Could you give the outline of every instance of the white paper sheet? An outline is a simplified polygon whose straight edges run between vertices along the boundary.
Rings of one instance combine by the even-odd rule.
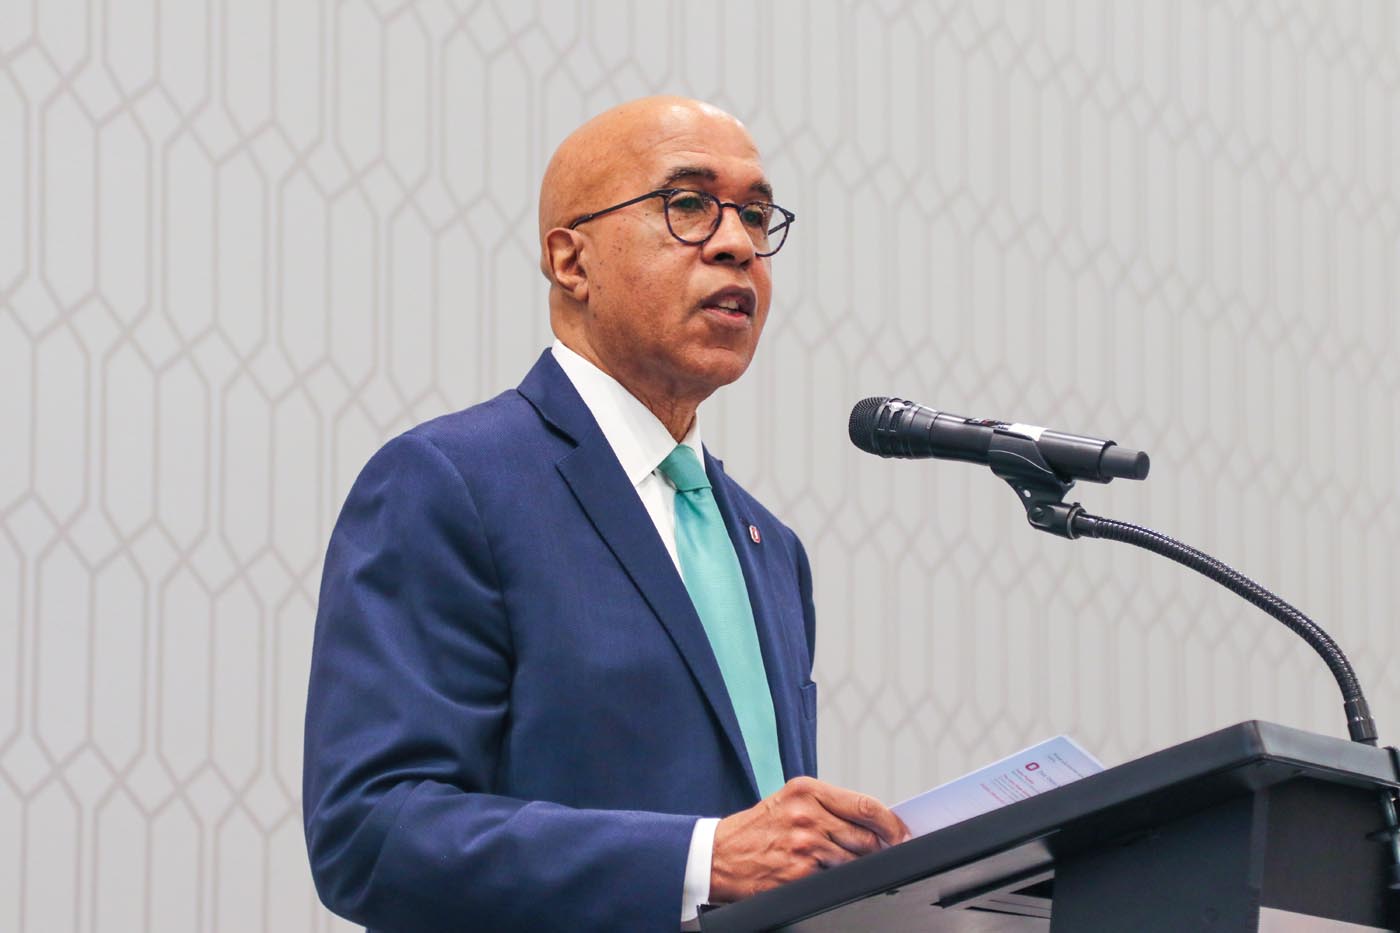
[[[1025,799],[1104,770],[1102,764],[1068,736],[1060,735],[1032,746],[985,767],[899,803],[891,809],[905,821],[913,836],[923,835],[1017,801]]]

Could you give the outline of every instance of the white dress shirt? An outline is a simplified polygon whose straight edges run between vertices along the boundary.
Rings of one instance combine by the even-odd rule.
[[[675,487],[657,469],[677,444],[661,421],[620,383],[556,339],[551,352],[594,417],[651,518],[678,572],[680,567],[675,538]],[[701,818],[693,830],[685,874],[680,919],[683,925],[694,927],[699,905],[708,902],[715,830],[719,819]],[[703,465],[704,461],[697,418],[681,443],[691,448]]]

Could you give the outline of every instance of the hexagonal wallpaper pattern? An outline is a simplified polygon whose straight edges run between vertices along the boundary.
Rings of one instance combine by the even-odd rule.
[[[0,928],[38,931],[331,929],[306,871],[298,803],[301,725],[322,548],[348,485],[373,449],[406,426],[513,386],[549,338],[533,225],[535,185],[553,145],[583,118],[619,100],[663,90],[710,98],[749,123],[796,229],[775,265],[775,306],[754,369],[703,409],[706,436],[734,473],[805,537],[817,572],[823,777],[896,799],[1061,730],[1114,763],[1241,719],[1262,718],[1343,735],[1340,705],[1323,666],[1277,624],[1175,565],[1105,542],[1069,542],[1031,533],[1010,493],[986,471],[954,464],[886,462],[857,453],[843,437],[850,404],[869,394],[899,394],[942,408],[1110,436],[1154,455],[1150,480],[1077,490],[1091,510],[1148,524],[1211,551],[1312,612],[1353,655],[1388,740],[1400,725],[1391,575],[1399,536],[1400,18],[1393,2],[906,0],[679,3],[480,0],[43,1],[6,3],[0,18],[0,708]]]

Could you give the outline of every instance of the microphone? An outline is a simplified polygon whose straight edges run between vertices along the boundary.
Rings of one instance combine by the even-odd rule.
[[[1011,435],[1032,441],[1045,462],[1062,481],[1085,480],[1104,484],[1115,478],[1142,480],[1147,477],[1151,463],[1146,453],[1118,446],[1114,441],[1044,429],[1036,426],[965,417],[937,411],[900,398],[872,397],[858,402],[852,409],[848,426],[851,441],[861,450],[884,457],[949,459],[989,465],[993,440],[999,435]]]
[[[1354,670],[1336,642],[1310,618],[1268,590],[1207,554],[1151,529],[1087,513],[1079,503],[1067,504],[1063,500],[1078,478],[1103,484],[1115,478],[1146,479],[1151,464],[1146,453],[1119,447],[1113,441],[991,420],[973,419],[938,411],[899,398],[871,397],[858,402],[851,411],[848,430],[852,442],[863,451],[884,457],[952,459],[987,465],[1014,489],[1032,527],[1073,540],[1082,537],[1120,541],[1162,555],[1221,584],[1287,626],[1306,641],[1325,660],[1342,694],[1349,735],[1354,742],[1375,746],[1379,735]],[[1393,851],[1389,874],[1400,891],[1400,820],[1388,790],[1383,796],[1384,834]],[[1400,754],[1391,749],[1393,758],[1400,762]]]

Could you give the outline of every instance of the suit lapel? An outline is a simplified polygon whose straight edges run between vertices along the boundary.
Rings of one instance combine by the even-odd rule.
[[[571,438],[578,446],[559,460],[556,467],[599,534],[625,570],[667,632],[698,685],[744,771],[752,792],[757,797],[757,785],[729,696],[702,623],[650,517],[595,420],[549,351],[545,352],[518,389],[550,424]]]
[[[726,524],[746,582],[776,716],[779,746],[785,777],[791,778],[805,773],[802,755],[799,685],[803,680],[792,667],[795,649],[791,642],[792,627],[781,622],[781,602],[773,592],[772,582],[777,576],[766,566],[772,549],[781,547],[776,538],[776,528],[766,539],[761,528],[758,543],[753,540],[750,528],[754,518],[740,514],[721,462],[706,451],[706,465],[717,504]]]

